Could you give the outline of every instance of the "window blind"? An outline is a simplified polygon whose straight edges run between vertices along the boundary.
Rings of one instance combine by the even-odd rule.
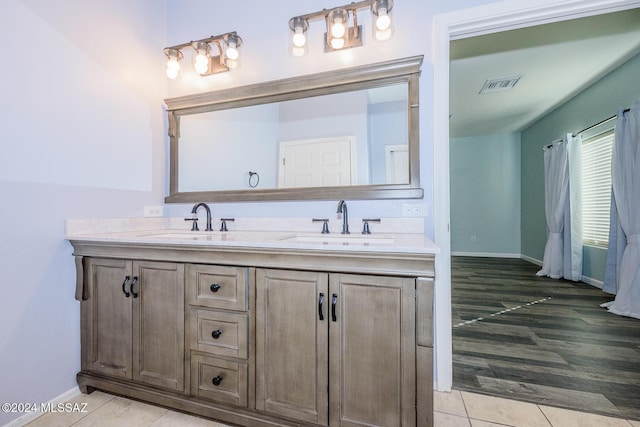
[[[607,131],[583,140],[582,161],[582,186],[583,218],[583,244],[607,248],[608,242],[612,180],[611,182],[611,160],[614,141],[614,129]]]

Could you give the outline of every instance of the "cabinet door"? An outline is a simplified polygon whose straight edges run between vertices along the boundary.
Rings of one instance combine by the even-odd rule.
[[[330,277],[331,310],[335,309],[335,319],[331,313],[330,330],[330,425],[335,426],[353,426],[372,425],[393,427],[415,425],[415,280],[389,277],[336,274]]]
[[[328,350],[328,274],[322,273],[257,269],[256,274],[256,404],[257,410],[321,425],[327,425],[328,419],[328,362],[327,358]],[[319,302],[320,294],[324,297],[321,320]]]
[[[133,288],[133,379],[147,383],[179,391],[184,390],[184,265],[175,263],[136,261],[133,264],[133,276],[137,278],[137,283]]]
[[[123,260],[87,258],[85,268],[85,280],[90,289],[90,299],[83,301],[81,307],[83,319],[83,340],[82,369],[91,370],[125,378],[132,378],[132,362],[131,358],[132,344],[132,298],[129,291],[129,287],[132,279],[131,268],[131,262]]]

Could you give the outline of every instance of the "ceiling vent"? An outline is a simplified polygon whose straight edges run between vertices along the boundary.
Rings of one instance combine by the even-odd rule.
[[[522,76],[518,76],[514,77],[495,79],[490,79],[485,82],[479,93],[482,94],[510,90],[514,88]]]

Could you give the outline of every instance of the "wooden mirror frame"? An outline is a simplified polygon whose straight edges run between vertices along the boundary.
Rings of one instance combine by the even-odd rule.
[[[170,145],[170,194],[165,199],[166,203],[276,201],[292,200],[383,199],[418,199],[423,197],[423,190],[420,186],[419,125],[419,78],[423,55],[368,65],[221,90],[198,94],[166,99]],[[409,184],[387,184],[317,187],[282,188],[185,192],[180,192],[178,184],[180,117],[184,115],[256,105],[385,86],[397,83],[408,83],[408,126]]]

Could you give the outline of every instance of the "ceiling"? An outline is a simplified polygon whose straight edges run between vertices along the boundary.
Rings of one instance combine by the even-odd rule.
[[[589,86],[640,52],[640,8],[624,11],[490,34],[451,41],[450,86],[450,137],[462,137],[515,132],[521,131]],[[478,94],[487,80],[517,77],[522,76],[512,89]]]

